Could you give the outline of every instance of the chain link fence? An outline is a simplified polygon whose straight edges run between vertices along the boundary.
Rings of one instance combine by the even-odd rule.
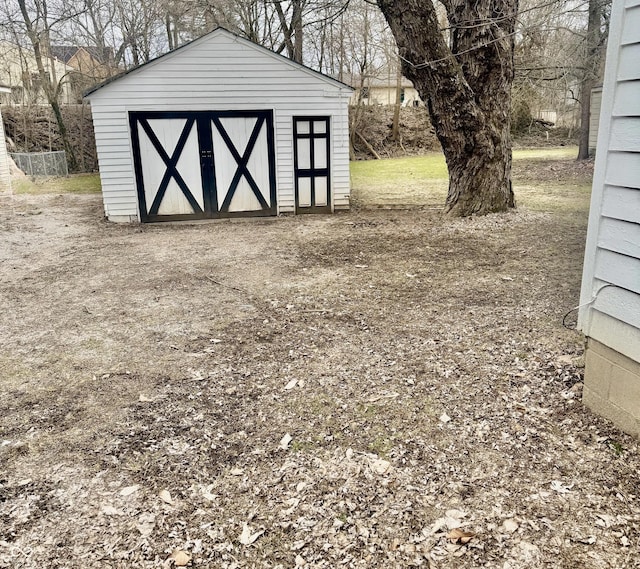
[[[20,170],[31,176],[49,176],[56,177],[68,175],[68,170],[65,151],[54,151],[52,152],[30,153],[10,153],[10,155]]]

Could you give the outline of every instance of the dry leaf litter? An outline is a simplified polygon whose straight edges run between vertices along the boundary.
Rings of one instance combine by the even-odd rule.
[[[373,568],[377,567],[612,568],[640,567],[640,492],[638,443],[581,405],[583,338],[561,326],[562,314],[577,304],[586,224],[585,212],[519,212],[465,220],[444,220],[436,212],[386,211],[195,225],[119,226],[102,222],[97,196],[15,196],[13,214],[0,219],[0,302],[3,343],[0,362],[0,567],[150,568],[155,567]]]

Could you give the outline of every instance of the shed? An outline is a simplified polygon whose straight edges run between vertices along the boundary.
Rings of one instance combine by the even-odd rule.
[[[640,0],[614,0],[611,15],[594,176],[586,246],[578,325],[587,338],[583,403],[610,419],[627,432],[640,437],[640,64]]]
[[[220,28],[152,61],[106,82],[89,91],[85,96],[91,101],[105,212],[109,220],[118,222],[178,220],[226,217],[328,212],[349,207],[348,102],[352,92],[350,87]]]
[[[1,112],[0,113],[0,192],[9,191],[11,186],[10,175],[9,158],[6,144],[4,127]],[[7,86],[0,84],[0,93],[10,93],[11,89]]]

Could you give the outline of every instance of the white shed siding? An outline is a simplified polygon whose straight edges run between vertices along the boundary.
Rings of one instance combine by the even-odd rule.
[[[293,212],[295,208],[292,132],[293,116],[315,115],[332,116],[331,146],[332,150],[331,181],[335,206],[348,206],[349,192],[348,136],[347,101],[351,94],[351,89],[251,44],[223,30],[218,30],[103,87],[90,95],[103,189],[106,216],[138,216],[138,208],[128,118],[130,111],[243,111],[273,110],[278,212]]]
[[[580,305],[579,327],[586,335],[636,361],[640,361],[640,0],[614,1],[609,42],[598,142],[599,151],[596,160]]]

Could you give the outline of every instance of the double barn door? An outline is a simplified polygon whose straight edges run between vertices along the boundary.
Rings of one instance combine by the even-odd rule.
[[[272,111],[231,111],[227,112],[131,112],[130,119],[137,189],[142,221],[178,220],[255,215],[273,215],[277,214],[273,124]]]

